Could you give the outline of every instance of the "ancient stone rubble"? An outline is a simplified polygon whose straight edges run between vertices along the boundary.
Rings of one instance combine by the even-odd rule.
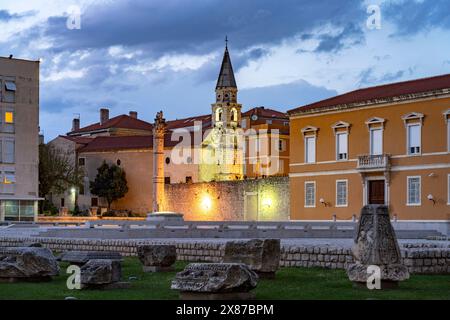
[[[178,273],[172,282],[171,289],[180,291],[182,294],[182,298],[216,299],[227,298],[233,298],[240,299],[253,297],[250,295],[244,295],[256,287],[258,280],[257,274],[249,269],[245,264],[227,263],[194,263],[188,265],[183,271]]]
[[[173,270],[172,266],[176,261],[177,257],[176,246],[172,245],[142,245],[137,247],[137,253],[140,260],[144,267],[144,271],[154,272],[157,271],[166,271]]]
[[[88,262],[90,260],[97,260],[102,259],[122,261],[122,257],[119,252],[109,251],[65,251],[59,258],[59,260],[73,264],[81,266]]]
[[[34,247],[12,247],[10,248],[0,248],[0,281],[39,281],[48,280],[53,276],[58,276],[60,269],[56,259],[48,248]]]
[[[224,256],[223,258],[223,262],[230,263],[243,263],[249,266],[250,269],[256,272],[261,276],[272,275],[278,270],[280,262],[281,251],[280,240],[278,239],[266,239],[262,240],[258,239],[247,241],[230,241],[226,243]]]
[[[121,282],[121,265],[120,261],[116,260],[102,259],[94,259],[89,261],[81,267],[81,284],[83,288],[106,288],[106,286],[112,284]]]

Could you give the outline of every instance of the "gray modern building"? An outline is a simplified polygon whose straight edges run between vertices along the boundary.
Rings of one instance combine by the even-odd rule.
[[[39,61],[32,61],[10,58],[0,57],[0,221],[28,221],[37,219],[38,205],[38,167],[39,159],[38,155],[39,135]]]

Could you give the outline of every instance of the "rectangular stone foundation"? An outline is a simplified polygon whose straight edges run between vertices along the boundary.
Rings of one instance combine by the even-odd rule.
[[[255,294],[252,292],[242,292],[220,293],[208,293],[188,292],[180,292],[180,299],[183,300],[251,300],[255,299]]]
[[[164,272],[171,272],[175,271],[174,267],[172,266],[167,267],[155,266],[143,266],[143,272],[147,273]]]

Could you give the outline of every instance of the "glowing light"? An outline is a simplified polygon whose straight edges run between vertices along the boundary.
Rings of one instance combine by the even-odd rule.
[[[210,197],[206,195],[205,195],[202,200],[201,203],[203,208],[207,210],[211,209],[212,205],[212,201]]]
[[[73,192],[73,195],[76,191],[76,190],[73,186],[70,190],[72,194]]]
[[[14,122],[13,115],[13,113],[11,112],[5,112],[5,123],[9,123],[9,124]]]
[[[262,203],[263,206],[269,208],[272,206],[272,199],[267,197],[268,198],[263,198]]]

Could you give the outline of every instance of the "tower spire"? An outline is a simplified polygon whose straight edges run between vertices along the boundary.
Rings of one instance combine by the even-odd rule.
[[[231,60],[228,49],[228,38],[226,35],[225,42],[225,50],[223,59],[216,87],[216,89],[223,88],[237,88],[237,87],[232,66]]]

